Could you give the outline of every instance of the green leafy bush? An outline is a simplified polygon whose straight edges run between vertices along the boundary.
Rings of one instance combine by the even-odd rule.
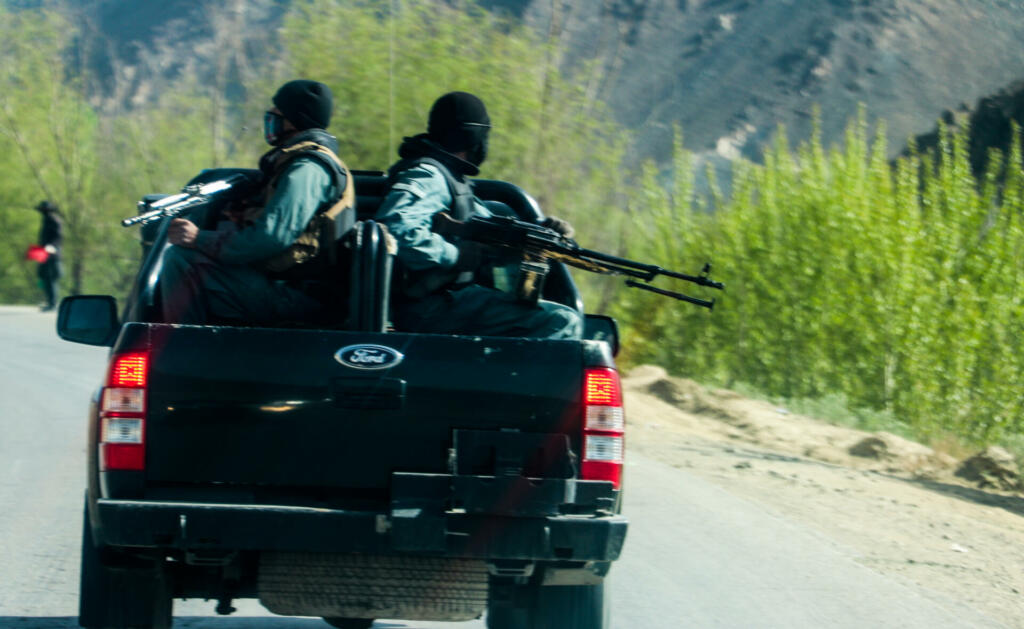
[[[630,240],[631,254],[693,269],[707,259],[717,261],[716,276],[728,285],[713,315],[637,292],[620,295],[614,310],[626,324],[627,361],[655,362],[682,374],[730,385],[742,381],[775,396],[810,399],[842,394],[851,407],[886,410],[923,435],[952,431],[972,440],[993,440],[1024,430],[1024,399],[1019,389],[1024,373],[1024,301],[1021,156],[1018,136],[1004,183],[996,180],[1004,160],[995,151],[983,182],[972,178],[966,150],[966,131],[945,132],[937,156],[911,156],[890,165],[882,127],[870,141],[863,115],[850,125],[843,148],[825,152],[817,135],[794,151],[781,139],[765,153],[763,166],[739,162],[734,169],[733,194],[727,202],[712,192],[712,213],[693,200],[691,157],[678,145],[671,177],[675,190],[665,191],[649,166],[632,206],[636,237]]]

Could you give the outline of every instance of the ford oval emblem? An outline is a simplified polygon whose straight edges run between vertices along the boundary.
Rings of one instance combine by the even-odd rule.
[[[337,361],[346,366],[364,370],[378,370],[390,368],[399,364],[405,356],[396,350],[386,346],[367,344],[345,346],[338,350],[334,356]]]

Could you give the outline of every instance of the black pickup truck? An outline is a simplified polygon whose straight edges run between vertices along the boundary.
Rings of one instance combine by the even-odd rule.
[[[376,618],[455,621],[485,617],[490,629],[609,628],[605,578],[622,549],[628,521],[620,514],[624,431],[621,389],[613,358],[618,342],[613,320],[587,316],[587,340],[577,341],[401,333],[387,322],[391,255],[386,232],[370,219],[386,189],[381,173],[356,173],[359,213],[340,233],[330,272],[308,281],[312,291],[335,296],[337,318],[321,324],[272,329],[240,325],[176,325],[160,321],[159,284],[166,225],[148,229],[146,252],[133,290],[120,316],[112,296],[69,296],[59,307],[58,334],[66,340],[112,347],[106,379],[94,395],[89,413],[88,473],[83,524],[79,621],[83,627],[169,627],[175,598],[217,599],[217,613],[231,613],[233,598],[255,598],[276,614],[321,617],[335,627],[370,627]],[[475,192],[481,199],[500,202],[526,222],[542,218],[536,202],[516,186],[497,181],[476,181]],[[544,287],[544,296],[582,311],[582,302],[566,268],[555,264]],[[224,178],[225,171],[206,171],[196,181]]]

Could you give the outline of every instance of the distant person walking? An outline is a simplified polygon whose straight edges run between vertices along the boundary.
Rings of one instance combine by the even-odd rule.
[[[42,221],[37,244],[46,251],[47,255],[44,261],[38,264],[37,272],[40,286],[44,294],[44,301],[41,307],[42,312],[52,311],[56,307],[58,292],[58,282],[62,274],[61,258],[61,249],[63,241],[63,225],[62,216],[57,205],[49,201],[43,200],[34,208],[42,214]]]

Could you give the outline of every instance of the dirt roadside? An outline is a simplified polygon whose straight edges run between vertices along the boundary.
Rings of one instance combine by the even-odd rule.
[[[907,580],[940,598],[946,597],[970,606],[1012,627],[1024,627],[1024,497],[1020,493],[981,489],[952,475],[958,461],[917,444],[886,435],[864,441],[873,434],[827,424],[794,414],[767,403],[749,400],[727,391],[710,391],[688,380],[668,377],[659,367],[639,367],[625,378],[629,449],[705,477],[732,492],[762,504],[853,550],[859,562],[881,573]],[[855,445],[867,446],[873,457],[849,454]],[[869,446],[880,439],[887,445],[881,452]]]

